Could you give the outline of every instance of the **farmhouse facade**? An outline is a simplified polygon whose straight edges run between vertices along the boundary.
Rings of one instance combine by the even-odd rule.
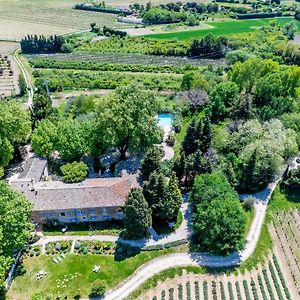
[[[136,179],[134,176],[87,179],[79,183],[68,184],[60,181],[44,181],[48,174],[47,165],[47,160],[36,157],[27,160],[24,167],[24,170],[17,179],[11,181],[11,185],[26,196],[33,205],[32,220],[37,223],[45,224],[51,220],[55,220],[63,224],[68,223],[93,222],[97,221],[118,220],[123,219],[123,213],[121,209],[125,202],[125,199],[132,187],[137,186]]]

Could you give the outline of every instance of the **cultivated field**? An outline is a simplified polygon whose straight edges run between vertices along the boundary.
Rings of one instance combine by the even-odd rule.
[[[243,274],[233,275],[206,275],[183,272],[181,276],[176,276],[172,279],[167,280],[158,284],[155,288],[140,295],[138,299],[143,300],[172,300],[176,299],[181,300],[198,300],[202,299],[207,300],[235,300],[274,300],[297,299],[292,295],[281,266],[278,259],[275,255],[271,255],[266,262],[250,272]]]
[[[269,226],[269,229],[271,233],[272,237],[275,242],[275,247],[274,251],[280,259],[286,273],[288,282],[293,283],[294,289],[295,299],[300,297],[300,210],[295,209],[285,212],[275,213],[274,220]]]
[[[208,22],[208,24],[214,28],[208,29],[187,30],[183,31],[166,33],[161,33],[149,35],[145,35],[145,38],[166,39],[188,40],[205,36],[209,33],[213,33],[215,35],[228,35],[242,33],[252,32],[260,28],[260,27],[268,25],[272,21],[277,20],[281,26],[295,20],[290,17],[284,17],[282,18],[261,19],[247,20],[234,20],[226,21]],[[297,21],[298,31],[300,31],[300,22]]]
[[[68,1],[53,0],[24,0],[20,1],[8,0],[0,0],[0,4],[1,8],[0,13],[0,38],[5,39],[14,39],[18,40],[27,34],[43,34],[47,35],[54,34],[63,34],[76,31],[88,30],[91,22],[95,22],[99,25],[114,26],[121,26],[116,20],[117,16],[115,15],[95,12],[79,11],[72,9],[72,6],[81,1],[67,0]]]
[[[3,96],[9,96],[14,95],[19,93],[18,80],[19,75],[20,71],[18,67],[13,59],[12,55],[13,51],[17,49],[18,45],[16,43],[4,42],[0,42],[0,98]]]
[[[88,30],[91,22],[95,22],[102,27],[104,25],[112,27],[127,27],[130,26],[116,21],[117,15],[94,12],[72,10],[73,5],[85,1],[67,0],[63,1],[59,0],[0,0],[0,39],[9,39],[18,40],[27,34],[42,34],[46,35],[55,34],[63,34],[71,32]],[[131,3],[135,3],[135,0],[111,0],[105,1],[107,5],[126,7]],[[170,2],[166,0],[155,0],[151,3],[157,3]],[[149,0],[143,0],[138,3],[147,3]]]
[[[299,193],[291,194],[286,194],[278,188],[275,191],[269,205],[267,216],[268,229],[273,242],[272,252],[264,261],[260,259],[260,263],[249,271],[245,271],[243,274],[234,272],[234,273],[223,275],[187,273],[175,277],[169,276],[172,272],[159,276],[145,284],[140,290],[139,299],[155,300],[190,299],[196,300],[200,299],[209,300],[230,300],[234,299],[241,300],[282,300],[289,299],[294,300],[300,298],[300,213],[299,205],[300,201]],[[262,232],[262,236],[258,245],[259,252],[263,246],[262,243],[266,233]],[[169,279],[159,281],[159,278],[169,278]],[[136,291],[133,297],[137,297]]]

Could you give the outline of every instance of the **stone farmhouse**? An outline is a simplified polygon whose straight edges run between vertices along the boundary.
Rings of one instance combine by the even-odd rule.
[[[121,209],[125,202],[126,197],[132,188],[137,186],[136,178],[132,176],[105,178],[99,178],[87,179],[83,182],[70,184],[64,183],[60,181],[44,181],[48,174],[47,160],[36,157],[32,157],[27,160],[21,173],[18,178],[10,182],[11,186],[24,194],[33,205],[32,219],[34,222],[44,224],[51,220],[56,220],[63,224],[68,223],[91,222],[123,219],[123,213]]]

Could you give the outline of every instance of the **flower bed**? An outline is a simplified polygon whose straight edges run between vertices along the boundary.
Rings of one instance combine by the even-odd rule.
[[[74,251],[75,253],[84,255],[91,254],[111,255],[115,255],[115,247],[116,247],[115,243],[111,242],[106,242],[98,241],[94,240],[96,241],[77,241],[75,242]]]
[[[51,255],[56,255],[62,253],[66,253],[70,252],[72,243],[72,241],[62,241],[58,242],[51,242],[46,244],[45,248],[46,254]]]

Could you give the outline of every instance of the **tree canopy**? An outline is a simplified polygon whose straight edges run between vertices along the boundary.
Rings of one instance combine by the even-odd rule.
[[[192,191],[192,200],[194,205],[193,224],[195,240],[201,249],[221,254],[226,255],[234,251],[241,250],[246,242],[243,237],[246,223],[246,218],[242,206],[239,201],[237,194],[230,185],[225,175],[213,172],[212,174],[204,174],[196,177]]]
[[[148,230],[151,225],[151,210],[148,205],[143,195],[142,190],[133,188],[127,197],[125,204],[124,210],[125,218],[124,223],[126,231],[126,235],[128,238],[139,239],[146,237]]]
[[[4,181],[0,181],[0,282],[4,280],[4,275],[12,261],[12,256],[14,252],[24,246],[24,244],[29,237],[32,227],[30,223],[31,205],[23,195],[12,190]]]
[[[30,117],[28,112],[22,109],[21,105],[14,101],[7,101],[3,100],[5,101],[0,101],[0,177],[2,177],[4,173],[4,169],[12,158],[13,157],[14,147],[19,144],[24,143],[29,139],[31,132],[31,126]]]
[[[149,147],[158,142],[161,135],[160,129],[158,128],[155,116],[159,108],[159,102],[152,92],[144,90],[139,86],[129,86],[119,88],[100,103],[96,113],[96,121],[99,134],[103,136],[107,146],[117,147],[120,152],[120,159],[122,160],[126,159],[126,151],[140,151]]]

